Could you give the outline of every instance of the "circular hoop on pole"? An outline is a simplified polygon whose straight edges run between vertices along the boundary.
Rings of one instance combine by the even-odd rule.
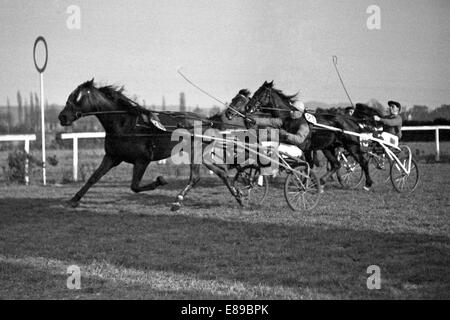
[[[43,73],[45,70],[47,65],[48,57],[48,49],[46,41],[44,37],[40,36],[35,40],[35,41],[33,49],[33,55],[34,63],[36,68],[39,73]],[[42,67],[39,67],[36,60],[36,48],[38,43],[42,41],[43,42],[45,49],[45,61]]]
[[[44,37],[39,36],[35,41],[33,48],[33,57],[35,66],[40,76],[40,94],[41,116],[41,129],[42,143],[41,141],[42,147],[42,163],[43,185],[46,185],[46,159],[45,136],[45,112],[44,84],[43,73],[46,68],[48,60],[48,49],[46,41]],[[37,44],[42,41],[45,48],[45,61],[43,66],[39,67],[36,60],[36,50]]]

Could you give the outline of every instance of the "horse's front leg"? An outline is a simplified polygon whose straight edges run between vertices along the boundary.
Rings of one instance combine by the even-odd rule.
[[[122,161],[115,158],[106,154],[103,159],[100,165],[96,170],[91,176],[82,188],[68,201],[68,205],[72,207],[77,207],[82,197],[84,196],[91,186],[98,182],[110,169],[120,164]]]
[[[177,196],[177,198],[176,202],[172,203],[171,211],[176,211],[180,209],[182,205],[182,203],[186,195],[200,180],[200,164],[195,164],[191,163],[190,166],[190,176],[188,184],[183,189]]]
[[[155,181],[145,185],[141,186],[140,185],[141,181],[146,169],[151,161],[139,161],[134,164],[133,171],[133,175],[132,179],[131,188],[132,191],[137,193],[150,190],[153,190],[160,186],[165,185],[167,184],[166,180],[161,176],[160,177],[159,175]]]

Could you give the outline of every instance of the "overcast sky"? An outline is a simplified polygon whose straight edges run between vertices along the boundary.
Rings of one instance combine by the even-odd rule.
[[[275,86],[290,94],[300,91],[300,98],[305,101],[342,102],[347,100],[333,67],[331,56],[337,54],[339,67],[353,101],[366,101],[374,97],[384,103],[389,99],[399,100],[404,105],[425,104],[434,107],[450,102],[450,22],[450,1],[446,0],[372,0],[312,1],[296,0],[132,0],[47,0],[0,0],[0,105],[5,105],[7,96],[15,104],[17,90],[21,90],[27,98],[29,91],[39,91],[39,78],[32,59],[32,49],[35,38],[41,34],[48,40],[49,60],[45,76],[45,89],[49,102],[64,103],[70,93],[78,84],[93,77],[101,83],[125,85],[129,96],[136,95],[148,104],[160,104],[164,95],[167,104],[178,104],[180,91],[185,92],[188,106],[211,107],[215,102],[191,86],[177,74],[176,69],[183,66],[183,72],[197,84],[222,100],[228,101],[242,88],[248,88],[253,92],[266,80],[275,80]],[[371,4],[380,7],[381,30],[368,30],[366,22],[370,15],[366,11]],[[81,15],[80,29],[68,29],[67,20],[72,16],[66,12],[70,5],[79,6]]]

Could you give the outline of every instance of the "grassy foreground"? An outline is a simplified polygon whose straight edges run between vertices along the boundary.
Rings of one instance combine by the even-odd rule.
[[[270,197],[264,206],[251,210],[241,210],[217,178],[207,177],[190,194],[181,211],[172,213],[168,206],[186,181],[173,180],[165,187],[146,194],[133,194],[129,189],[129,183],[106,181],[91,189],[78,209],[68,209],[63,204],[81,185],[22,186],[14,185],[0,185],[0,299],[42,298],[59,299],[284,299],[375,299],[450,298],[450,164],[421,164],[422,182],[413,195],[401,195],[394,192],[389,184],[377,186],[372,192],[342,190],[335,182],[329,185],[318,207],[312,212],[294,214],[288,209],[279,186],[272,185]],[[81,290],[70,290],[66,288],[67,269],[72,264],[81,268]],[[370,264],[381,268],[381,290],[368,290],[366,284]]]

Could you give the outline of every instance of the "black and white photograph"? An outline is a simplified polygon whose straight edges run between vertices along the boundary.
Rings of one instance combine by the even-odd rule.
[[[275,317],[282,308],[270,304],[276,301],[331,300],[450,300],[450,11],[449,0],[227,0],[0,0],[0,300],[116,300],[179,301],[165,310],[167,318]]]

